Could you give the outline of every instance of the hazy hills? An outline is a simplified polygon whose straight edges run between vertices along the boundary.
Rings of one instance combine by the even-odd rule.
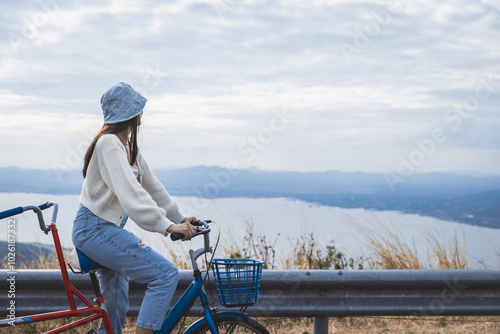
[[[492,175],[464,175],[448,173],[436,173],[416,174],[392,186],[386,180],[387,175],[375,173],[329,171],[321,172],[300,172],[266,171],[253,168],[242,170],[229,170],[218,167],[197,166],[189,168],[175,169],[158,169],[154,172],[171,194],[179,196],[195,196],[208,198],[227,197],[289,197],[327,205],[349,208],[365,208],[379,210],[396,210],[407,213],[415,213],[477,225],[500,228],[500,176]],[[79,194],[81,187],[82,177],[80,171],[66,171],[8,168],[0,168],[0,192],[26,192],[60,194]]]
[[[40,243],[32,243],[16,242],[15,247],[15,251],[16,255],[14,259],[13,264],[15,268],[21,268],[25,267],[30,268],[42,259],[53,259],[56,255],[55,249],[53,245],[48,245]],[[0,263],[4,264],[8,264],[8,256],[12,257],[12,255],[9,251],[8,247],[9,245],[7,241],[0,241]]]

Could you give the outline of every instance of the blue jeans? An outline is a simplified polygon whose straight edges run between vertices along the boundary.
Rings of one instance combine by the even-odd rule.
[[[177,286],[179,274],[177,269],[172,263],[149,247],[143,244],[137,236],[123,228],[126,221],[126,216],[120,227],[98,217],[81,204],[73,225],[72,239],[75,246],[91,259],[108,268],[100,270],[98,275],[101,292],[104,298],[104,307],[108,313],[114,333],[122,333],[122,328],[125,322],[125,317],[129,306],[128,297],[129,279],[133,279],[139,283],[147,284],[147,289],[141,306],[136,325],[148,329],[159,329],[166,314],[171,300]],[[102,321],[98,333],[106,333]]]

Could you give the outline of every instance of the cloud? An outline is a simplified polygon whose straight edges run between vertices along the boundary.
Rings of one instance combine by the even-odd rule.
[[[255,164],[262,168],[302,170],[331,169],[383,171],[394,169],[398,156],[413,149],[415,138],[425,138],[436,126],[443,126],[444,112],[474,92],[479,80],[498,73],[500,18],[499,5],[493,1],[403,1],[401,9],[393,10],[389,1],[180,1],[165,3],[153,1],[96,1],[46,0],[3,4],[0,46],[0,113],[2,120],[0,139],[9,137],[9,145],[16,147],[2,164],[28,166],[30,159],[15,155],[40,144],[31,134],[42,130],[55,152],[48,157],[37,156],[46,167],[55,159],[64,159],[67,143],[76,143],[87,136],[82,132],[96,132],[102,119],[99,103],[100,96],[110,86],[119,81],[129,82],[148,98],[143,134],[144,150],[152,152],[152,165],[168,167],[204,163],[222,165],[238,152],[238,145],[268,126],[274,112],[286,106],[297,115],[292,124],[274,138],[253,162],[242,160],[246,167]],[[474,117],[449,138],[442,151],[449,147],[457,158],[461,149],[486,155],[499,150],[492,121],[498,113],[499,84],[490,97],[482,102]],[[474,169],[492,171],[481,158]],[[341,45],[350,45],[355,51],[348,59]],[[443,163],[423,166],[423,170],[449,167]],[[164,158],[165,143],[177,159]],[[80,127],[63,126],[77,122]],[[378,155],[381,162],[371,164]],[[36,27],[30,35],[29,26]]]

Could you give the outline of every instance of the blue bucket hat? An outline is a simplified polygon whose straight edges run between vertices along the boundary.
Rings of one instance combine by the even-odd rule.
[[[128,83],[120,82],[107,90],[103,95],[101,99],[101,107],[103,111],[104,119],[104,124],[113,124],[129,120],[137,116],[143,110],[147,100],[139,93],[132,88]]]

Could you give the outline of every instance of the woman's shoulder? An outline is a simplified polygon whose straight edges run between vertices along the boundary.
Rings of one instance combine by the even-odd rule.
[[[119,148],[124,150],[123,144],[122,144],[120,139],[114,134],[104,134],[97,140],[95,148],[100,151],[106,151],[114,147]]]

